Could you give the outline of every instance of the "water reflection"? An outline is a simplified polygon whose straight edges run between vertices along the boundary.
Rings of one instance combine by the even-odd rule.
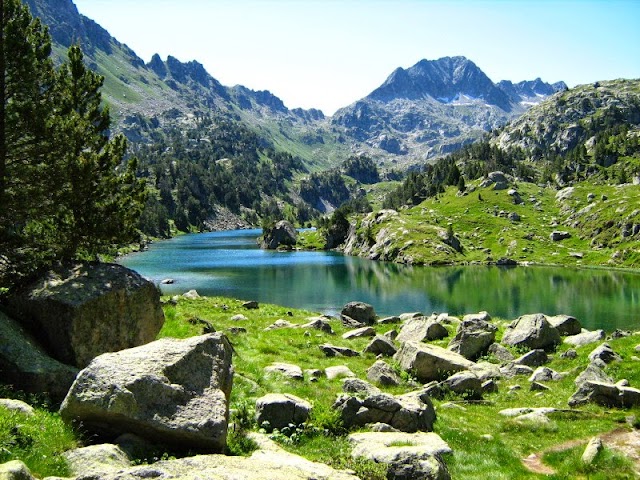
[[[157,282],[170,276],[176,283],[162,287],[166,294],[180,293],[195,288],[203,295],[224,295],[285,305],[333,314],[347,301],[360,300],[373,304],[380,315],[398,314],[405,311],[446,312],[457,315],[485,310],[494,316],[511,319],[525,313],[570,314],[578,317],[586,328],[617,328],[640,329],[640,275],[627,272],[544,267],[514,268],[471,266],[459,267],[416,267],[370,261],[328,252],[269,252],[258,249],[255,240],[260,230],[188,235],[153,245],[149,251],[127,257],[121,262]]]

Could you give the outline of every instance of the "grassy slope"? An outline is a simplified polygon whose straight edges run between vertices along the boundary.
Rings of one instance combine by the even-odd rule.
[[[350,459],[350,448],[330,407],[341,390],[341,381],[322,378],[319,382],[295,381],[264,373],[264,368],[274,362],[288,362],[307,368],[323,369],[335,365],[346,365],[360,378],[366,378],[366,369],[377,360],[372,354],[351,358],[325,358],[317,346],[326,342],[362,350],[369,339],[343,340],[340,335],[346,330],[337,319],[330,321],[336,335],[301,329],[263,330],[280,318],[299,325],[314,313],[271,305],[261,305],[258,310],[245,310],[239,300],[212,297],[193,300],[179,299],[177,305],[165,305],[166,322],[158,337],[184,338],[202,333],[202,326],[188,321],[195,317],[209,321],[220,331],[239,326],[246,328],[248,333],[228,334],[235,350],[234,365],[236,372],[231,401],[232,410],[250,425],[256,399],[269,392],[290,393],[311,401],[314,408],[310,424],[289,439],[281,434],[274,437],[286,448],[305,457],[341,468],[353,468],[363,479],[374,480],[385,478],[384,467]],[[543,478],[524,469],[519,459],[569,440],[578,439],[586,443],[591,436],[618,428],[627,428],[625,417],[640,414],[640,409],[623,410],[607,409],[592,405],[579,408],[577,413],[560,413],[553,415],[549,425],[519,424],[497,413],[502,409],[516,407],[546,407],[567,408],[567,400],[575,390],[573,379],[588,363],[587,355],[595,346],[578,348],[578,358],[574,360],[561,359],[559,354],[567,348],[561,345],[548,365],[552,369],[571,373],[563,381],[550,383],[551,390],[542,394],[531,392],[525,377],[499,380],[499,392],[486,395],[483,403],[466,403],[454,397],[434,401],[438,417],[434,430],[452,446],[454,453],[444,458],[454,479],[528,479]],[[37,476],[66,475],[66,467],[59,454],[80,442],[56,415],[42,408],[32,420],[0,409],[0,462],[18,458],[26,462]],[[558,479],[581,478],[633,478],[628,461],[607,450],[592,467],[583,466],[579,460],[583,445],[568,452],[549,456],[559,474],[547,478]],[[635,356],[634,346],[640,343],[640,335],[610,341],[611,345],[625,360],[607,367],[607,373],[617,380],[627,378],[632,386],[640,386],[640,363]],[[408,383],[409,376],[403,373],[404,383],[397,387],[382,389],[388,393],[399,394],[419,388]],[[387,331],[390,326],[375,326],[379,334]],[[248,320],[230,320],[241,312]],[[509,394],[510,386],[521,385],[521,389]],[[11,433],[16,424],[20,425],[18,437]],[[435,343],[443,347],[449,343],[446,339]],[[496,319],[502,332],[505,322]]]
[[[526,377],[500,381],[499,393],[486,395],[487,403],[467,404],[456,398],[435,401],[438,417],[435,429],[450,445],[455,452],[446,459],[453,478],[540,478],[522,468],[519,459],[570,439],[582,439],[623,426],[626,415],[640,413],[640,408],[629,411],[613,411],[594,406],[581,407],[579,413],[561,413],[552,417],[552,422],[547,426],[521,425],[497,414],[502,409],[516,407],[552,407],[567,409],[567,399],[576,391],[572,380],[588,363],[587,355],[595,346],[579,347],[577,360],[561,359],[559,353],[567,349],[562,346],[548,365],[551,369],[572,373],[564,380],[550,384],[551,392],[538,395],[529,391]],[[371,354],[353,358],[325,358],[317,346],[327,342],[361,351],[370,339],[343,340],[340,336],[345,330],[338,320],[331,321],[335,336],[311,330],[308,336],[303,329],[263,330],[280,318],[301,325],[312,313],[284,308],[270,305],[262,305],[259,310],[244,310],[239,301],[223,298],[209,298],[192,301],[180,300],[177,306],[166,306],[167,321],[160,335],[182,337],[201,333],[200,328],[189,323],[191,317],[207,319],[221,332],[232,326],[244,326],[249,332],[229,336],[237,353],[234,359],[236,379],[232,396],[232,408],[239,408],[243,404],[251,408],[258,397],[271,392],[290,393],[311,401],[315,407],[311,423],[321,429],[335,429],[336,422],[330,408],[341,388],[340,380],[321,379],[318,383],[298,382],[263,373],[263,368],[274,362],[294,363],[304,369],[346,365],[360,378],[366,379],[366,371],[377,359]],[[349,450],[344,437],[330,438],[313,431],[292,442],[279,437],[286,447],[309,458],[338,466],[355,466],[347,461]],[[640,363],[630,360],[640,336],[610,341],[613,348],[624,357],[625,361],[608,367],[608,373],[616,379],[627,378],[633,386],[640,385]],[[599,468],[603,478],[630,478],[628,467],[622,466],[616,474],[601,464]],[[560,473],[552,478],[585,478],[574,473],[575,461],[560,465]],[[392,394],[403,393],[417,388],[406,383],[398,387],[383,389]],[[235,322],[230,318],[240,312],[249,319]],[[517,384],[523,388],[510,394],[509,388]],[[445,404],[454,399],[458,406],[450,409]],[[392,327],[377,326],[378,333],[383,333]],[[436,343],[444,347],[449,343],[447,339]],[[483,436],[489,433],[493,438],[487,441]]]
[[[392,216],[380,222],[361,221],[359,230],[361,238],[375,238],[382,229],[386,229],[386,236],[394,240],[384,249],[386,259],[417,264],[460,264],[493,261],[506,257],[521,262],[580,266],[585,265],[596,265],[638,268],[640,264],[640,247],[633,237],[621,238],[620,223],[640,224],[640,186],[630,184],[619,186],[594,184],[583,182],[575,187],[575,193],[565,201],[556,201],[556,190],[526,183],[517,183],[517,190],[524,201],[523,205],[515,205],[507,190],[494,191],[490,188],[477,188],[464,196],[459,196],[456,187],[449,187],[445,193],[436,198],[429,199],[417,206],[399,211],[399,216]],[[438,235],[447,231],[449,223],[463,247],[463,253],[455,252],[444,244]],[[569,231],[571,238],[558,242],[551,241],[550,235],[554,230]],[[506,216],[513,212],[522,217],[520,222],[510,221]],[[372,241],[365,247],[355,252],[366,256]],[[590,193],[596,197],[591,203],[588,199]]]

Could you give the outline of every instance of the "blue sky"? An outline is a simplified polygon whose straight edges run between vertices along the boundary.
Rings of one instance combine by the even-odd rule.
[[[506,79],[516,82],[540,77],[547,82],[565,81],[569,86],[614,78],[640,78],[640,0],[502,1],[332,0],[74,0],[80,12],[99,23],[146,61],[155,53],[174,56],[183,61],[196,60],[203,64],[209,73],[226,86],[240,84],[255,90],[269,90],[281,98],[288,107],[319,108],[328,114],[365,96],[381,84],[396,67],[407,68],[424,58],[431,60],[446,56],[462,55],[473,61],[495,82]]]

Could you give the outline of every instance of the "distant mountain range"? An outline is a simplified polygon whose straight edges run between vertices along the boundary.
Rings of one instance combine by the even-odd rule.
[[[349,136],[395,155],[428,158],[448,153],[478,138],[488,131],[500,126],[523,113],[531,106],[559,91],[565,90],[567,86],[562,82],[551,85],[538,79],[514,84],[507,80],[495,84],[471,61],[464,57],[445,57],[435,61],[422,60],[408,69],[397,68],[382,85],[362,100],[338,111],[332,119],[332,124],[344,127]]]
[[[450,152],[520,115],[530,106],[567,86],[561,82],[551,85],[538,79],[514,84],[506,80],[495,84],[471,61],[463,57],[448,57],[432,61],[422,60],[409,69],[397,68],[382,85],[362,100],[340,110],[329,119],[319,110],[288,109],[280,99],[268,91],[254,91],[242,86],[226,87],[213,78],[197,60],[185,63],[171,56],[164,61],[156,54],[147,65],[129,48],[115,39],[94,21],[80,14],[71,0],[22,0],[50,27],[56,55],[61,58],[71,43],[78,42],[83,46],[89,66],[105,77],[104,95],[111,108],[117,127],[135,142],[145,140],[145,134],[141,126],[148,118],[160,127],[183,123],[205,112],[211,112],[242,123],[258,133],[266,144],[299,156],[313,169],[324,168],[337,164],[353,153],[367,153],[382,166],[409,165]]]

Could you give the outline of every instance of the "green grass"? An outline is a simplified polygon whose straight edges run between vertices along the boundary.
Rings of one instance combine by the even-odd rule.
[[[61,454],[66,451],[77,446],[78,442],[76,435],[72,429],[62,421],[58,414],[43,408],[37,408],[34,416],[29,416],[0,407],[0,464],[13,460],[20,460],[25,463],[32,473],[38,477],[55,476],[62,477],[69,476],[70,472],[66,460]],[[2,396],[7,396],[6,392],[2,392]]]
[[[525,204],[515,205],[507,190],[495,191],[489,188],[480,188],[477,181],[464,196],[458,195],[457,187],[449,187],[444,194],[426,200],[417,206],[400,210],[398,215],[374,222],[372,214],[359,222],[358,235],[361,247],[352,254],[368,254],[372,241],[384,228],[393,242],[380,248],[382,259],[415,264],[440,265],[485,263],[507,258],[520,262],[573,266],[599,266],[633,268],[640,268],[640,247],[635,236],[622,237],[622,224],[633,225],[639,223],[640,186],[631,184],[620,186],[585,182],[578,184],[572,197],[562,203],[556,200],[557,190],[526,183],[517,183],[517,189]],[[450,227],[463,246],[462,252],[457,252],[444,244],[440,236]],[[572,237],[559,242],[551,241],[550,234],[556,230],[568,231]],[[512,221],[506,216],[514,212],[521,217],[521,221]],[[596,197],[593,202],[588,201],[589,193]]]
[[[205,298],[191,301],[180,299],[177,305],[164,307],[168,318],[160,336],[186,336],[200,333],[198,329],[185,321],[193,315],[208,320],[221,332],[232,326],[244,326],[249,333],[229,336],[236,352],[234,359],[236,378],[231,400],[232,409],[245,408],[262,395],[273,392],[290,393],[310,401],[314,408],[310,422],[293,437],[280,434],[273,436],[286,449],[315,461],[320,461],[341,468],[350,468],[366,472],[362,478],[384,479],[384,472],[370,470],[381,467],[365,462],[352,460],[345,432],[331,407],[336,397],[341,391],[341,380],[320,379],[317,383],[295,381],[264,373],[264,367],[276,361],[296,364],[302,368],[323,368],[339,364],[346,365],[360,378],[366,379],[366,369],[377,360],[373,355],[350,358],[325,358],[317,346],[326,342],[362,350],[370,339],[343,340],[340,336],[345,330],[338,320],[331,321],[335,336],[312,330],[307,337],[304,329],[287,329],[265,332],[265,328],[281,318],[293,323],[304,323],[314,313],[270,305],[261,305],[258,310],[244,310],[240,301],[224,298]],[[527,471],[519,460],[533,453],[543,452],[558,444],[577,439],[587,441],[592,436],[623,427],[626,415],[640,415],[640,409],[622,410],[607,410],[595,405],[582,406],[577,413],[561,412],[550,415],[551,422],[545,425],[521,424],[498,414],[501,409],[521,407],[553,407],[566,410],[569,397],[576,391],[572,380],[588,363],[587,355],[596,345],[577,348],[578,358],[574,360],[560,358],[560,354],[569,347],[561,345],[547,366],[557,371],[571,372],[566,378],[558,382],[550,382],[551,391],[538,396],[528,390],[529,383],[525,377],[499,380],[499,392],[486,395],[483,403],[464,402],[454,397],[434,401],[438,417],[434,429],[455,451],[444,458],[453,478],[532,479],[543,477]],[[617,380],[627,378],[633,386],[640,385],[640,362],[631,360],[640,337],[633,336],[608,342],[625,360],[608,366],[606,371]],[[416,388],[406,383],[397,387],[382,389],[391,394],[405,393]],[[568,476],[571,471],[559,466],[557,478],[582,478]],[[619,479],[631,474],[630,467],[621,465]],[[229,319],[240,312],[249,319],[237,322]],[[444,408],[444,404],[453,400],[464,408]],[[497,319],[499,339],[507,322]],[[519,384],[523,389],[509,394],[509,387]],[[379,334],[388,330],[390,326],[375,326]],[[434,343],[446,347],[449,338]],[[513,354],[523,353],[513,348]],[[482,435],[492,435],[489,440]]]
[[[236,374],[231,399],[232,423],[228,439],[228,454],[248,455],[257,447],[246,433],[260,429],[254,419],[255,400],[268,393],[289,393],[308,400],[313,406],[310,421],[297,429],[274,432],[270,435],[288,451],[342,469],[351,469],[367,480],[383,480],[386,476],[386,466],[350,457],[351,449],[339,417],[331,407],[341,390],[342,380],[297,381],[265,373],[264,368],[274,362],[287,362],[301,367],[323,369],[335,365],[347,365],[359,378],[366,379],[366,371],[377,359],[373,356],[326,358],[317,346],[323,343],[332,343],[361,351],[370,339],[343,340],[341,336],[346,330],[336,318],[330,322],[336,334],[298,328],[264,331],[279,318],[295,324],[305,324],[313,312],[265,304],[254,310],[243,309],[242,301],[223,297],[211,297],[194,300],[178,299],[177,304],[165,303],[166,321],[158,337],[185,338],[202,333],[202,326],[189,323],[189,319],[196,317],[209,321],[218,331],[226,332],[235,351],[233,362]],[[625,410],[605,409],[596,405],[586,405],[573,412],[568,411],[567,401],[575,390],[573,379],[588,363],[588,355],[595,345],[577,348],[578,357],[573,360],[560,357],[569,347],[562,344],[552,356],[548,366],[557,371],[570,373],[564,380],[549,383],[550,391],[539,394],[529,391],[526,377],[499,380],[499,392],[485,395],[484,402],[466,402],[455,396],[432,400],[438,414],[434,429],[454,450],[443,458],[453,478],[470,479],[533,479],[545,477],[527,471],[520,460],[534,453],[541,454],[569,441],[587,442],[593,436],[622,428],[631,428],[624,420],[630,415],[640,419],[640,408]],[[68,473],[61,453],[81,442],[71,429],[46,408],[40,408],[32,419],[0,409],[0,461],[21,458],[37,476],[63,476]],[[631,466],[614,451],[605,452],[591,468],[575,464],[581,452],[579,448],[546,454],[544,460],[558,471],[552,478],[633,478]],[[634,360],[640,335],[608,341],[624,360],[607,366],[606,372],[616,380],[627,378],[632,386],[640,386],[640,361]],[[551,415],[549,424],[521,423],[498,414],[502,409],[517,407],[554,407],[563,411]],[[398,386],[381,390],[396,395],[420,388],[410,384],[410,374],[403,373],[404,382]],[[499,327],[497,338],[501,338],[507,321],[495,319]],[[242,326],[248,333],[231,334],[227,329]],[[378,333],[386,332],[391,326],[374,326]],[[236,314],[243,314],[247,320],[230,320]],[[432,343],[446,347],[449,338]],[[521,385],[521,389],[510,393],[510,386]],[[12,396],[3,390],[0,396]],[[523,352],[513,349],[515,355]]]

